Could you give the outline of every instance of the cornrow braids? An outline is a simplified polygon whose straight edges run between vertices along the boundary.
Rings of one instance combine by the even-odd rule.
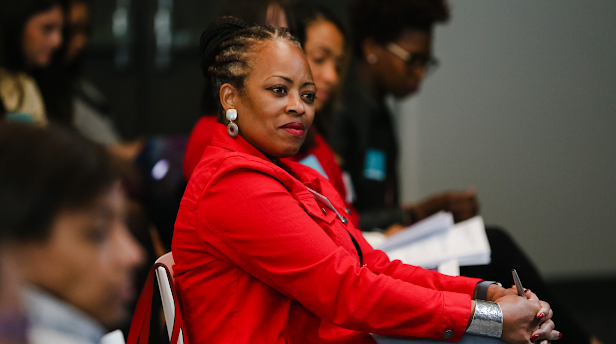
[[[224,124],[224,115],[220,103],[219,92],[222,85],[228,83],[241,91],[244,86],[244,82],[252,70],[249,62],[253,54],[252,49],[257,44],[278,39],[287,40],[301,49],[301,45],[297,39],[291,35],[286,28],[267,26],[249,26],[239,19],[232,17],[222,17],[212,21],[201,37],[200,47],[201,53],[201,67],[204,77],[211,79],[212,91],[219,108],[218,121]]]

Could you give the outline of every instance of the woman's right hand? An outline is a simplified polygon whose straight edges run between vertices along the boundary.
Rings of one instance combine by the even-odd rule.
[[[516,295],[505,295],[496,300],[503,312],[503,329],[501,339],[509,343],[515,344],[522,343],[528,344],[545,340],[557,340],[559,337],[559,332],[554,330],[554,324],[551,318],[552,314],[548,304],[540,300],[533,292],[526,291],[527,299]],[[536,317],[540,312],[548,315],[541,318]]]

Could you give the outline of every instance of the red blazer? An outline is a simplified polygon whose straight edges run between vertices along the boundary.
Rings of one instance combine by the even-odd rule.
[[[176,221],[172,249],[175,260],[176,286],[180,292],[189,340],[196,343],[374,343],[369,333],[395,336],[445,339],[444,332],[453,330],[451,341],[458,341],[465,330],[471,310],[471,296],[479,279],[460,277],[451,277],[396,261],[390,262],[383,252],[372,249],[350,222],[342,220],[345,205],[338,193],[326,179],[313,169],[290,161],[274,163],[240,137],[233,139],[228,136],[224,125],[218,124],[211,143],[189,181]],[[339,216],[315,199],[306,186],[326,196],[337,210]]]
[[[321,135],[315,129],[314,136],[315,145],[305,154],[297,154],[289,158],[292,161],[299,162],[308,157],[313,156],[317,159],[332,186],[335,188],[345,202],[351,220],[356,227],[359,227],[359,215],[350,202],[346,202],[348,191],[343,179],[343,174],[332,150]]]
[[[183,165],[183,174],[186,180],[189,180],[193,171],[201,159],[201,158],[206,147],[210,144],[214,133],[214,129],[218,123],[216,116],[203,116],[198,121],[192,131],[186,148]]]

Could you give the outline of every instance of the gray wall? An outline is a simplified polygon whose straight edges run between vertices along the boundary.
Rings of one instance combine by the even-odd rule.
[[[402,149],[403,199],[412,201],[442,190],[473,188],[477,190],[486,222],[504,226],[528,253],[548,278],[616,276],[616,1],[555,0],[533,1],[451,0],[452,21],[435,32],[435,53],[442,62],[439,70],[426,81],[420,95],[398,104]]]

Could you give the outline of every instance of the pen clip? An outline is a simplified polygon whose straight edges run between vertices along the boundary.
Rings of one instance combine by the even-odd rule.
[[[526,297],[525,290],[523,287],[519,277],[516,270],[514,269],[512,269],[512,274],[514,282],[515,285],[519,296]]]

